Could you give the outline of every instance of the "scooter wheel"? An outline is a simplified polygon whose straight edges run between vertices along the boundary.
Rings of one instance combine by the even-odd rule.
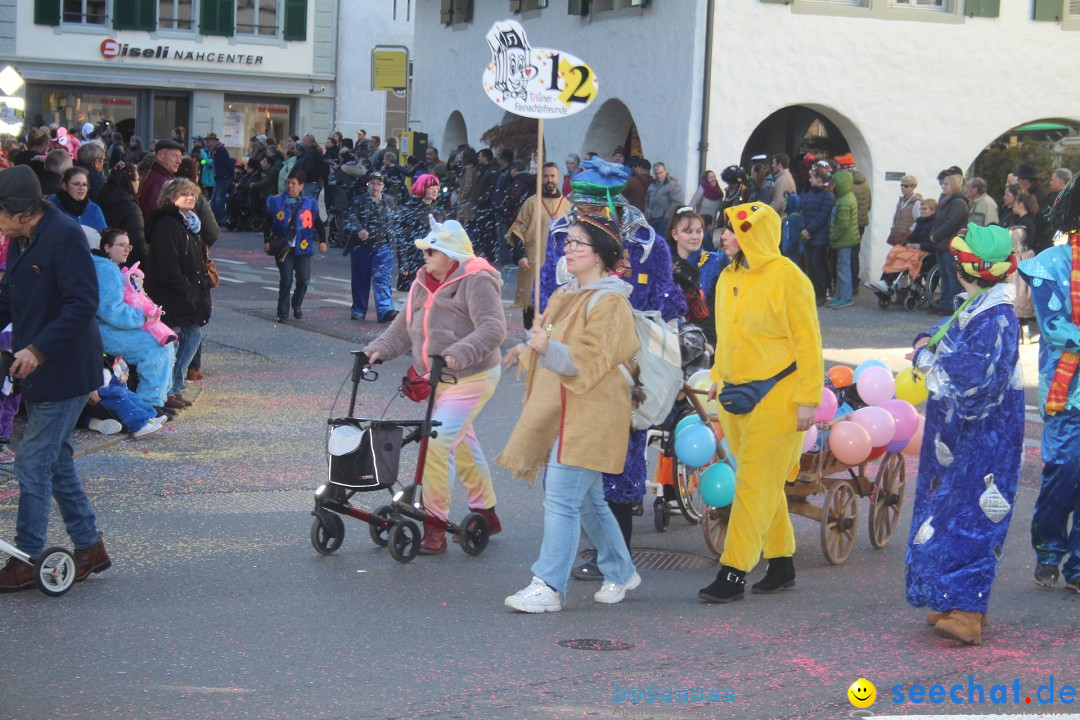
[[[35,562],[35,569],[34,580],[39,590],[49,596],[57,597],[66,593],[74,583],[76,575],[76,566],[73,554],[66,549],[59,547],[49,547],[40,554]]]
[[[489,538],[489,528],[486,518],[477,513],[469,513],[462,521],[459,536],[460,544],[463,550],[467,555],[474,556],[479,555],[486,548]]]
[[[369,524],[369,532],[373,543],[379,547],[387,547],[389,540],[389,534],[392,529],[392,525],[385,530],[382,530],[375,525]],[[384,505],[375,510],[374,515],[384,519],[389,519],[394,514],[392,506]]]
[[[329,555],[335,552],[342,545],[344,537],[344,524],[340,516],[326,511],[322,516],[317,515],[312,524],[310,534],[311,542],[316,551],[323,555]],[[329,520],[328,524],[324,524],[323,516]]]
[[[400,563],[407,563],[414,559],[418,554],[421,538],[420,531],[417,525],[409,519],[394,525],[389,534],[388,550],[393,559]]]

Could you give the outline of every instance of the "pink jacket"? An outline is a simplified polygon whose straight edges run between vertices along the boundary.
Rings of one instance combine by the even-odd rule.
[[[500,346],[506,335],[506,322],[501,293],[502,277],[484,258],[475,257],[461,264],[434,292],[429,291],[424,282],[425,269],[421,268],[410,290],[405,310],[396,317],[387,330],[364,349],[366,353],[378,352],[384,360],[391,360],[411,348],[413,368],[422,375],[430,370],[430,355],[452,355],[463,366],[455,373],[461,378],[488,370],[501,362]]]

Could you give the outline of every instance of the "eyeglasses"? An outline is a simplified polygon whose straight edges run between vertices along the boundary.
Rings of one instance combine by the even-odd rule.
[[[568,234],[563,242],[564,249],[574,252],[578,251],[582,247],[594,247],[591,243],[586,242],[579,236],[574,236]]]
[[[113,243],[110,247],[119,249],[124,250],[130,250],[132,246],[130,243]]]

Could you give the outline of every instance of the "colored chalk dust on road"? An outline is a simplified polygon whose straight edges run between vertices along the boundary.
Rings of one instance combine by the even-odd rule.
[[[852,713],[853,717],[873,718],[873,720],[941,720],[945,718],[954,718],[967,720],[1080,720],[1080,714],[1006,714],[980,715],[911,715],[895,716],[867,714],[863,713]]]

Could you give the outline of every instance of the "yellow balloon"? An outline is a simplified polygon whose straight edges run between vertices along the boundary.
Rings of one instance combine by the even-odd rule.
[[[925,378],[921,372],[913,367],[898,373],[895,382],[895,395],[898,399],[907,401],[913,405],[919,405],[927,400],[929,393],[925,383]]]

